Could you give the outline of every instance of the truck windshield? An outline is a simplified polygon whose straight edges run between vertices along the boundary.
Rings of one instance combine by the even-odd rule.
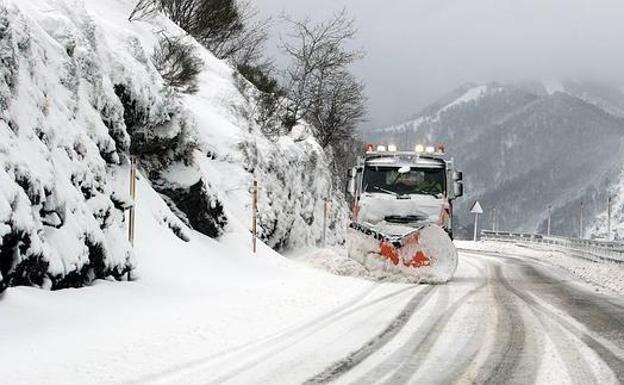
[[[399,167],[382,167],[374,166],[365,168],[363,186],[365,192],[380,192],[393,193],[401,195],[414,194],[420,194],[438,196],[441,198],[445,190],[445,170],[442,168],[419,168],[415,167],[411,168],[409,172],[403,173],[399,173]]]

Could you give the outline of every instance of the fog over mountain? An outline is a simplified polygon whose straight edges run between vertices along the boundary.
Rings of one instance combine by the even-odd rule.
[[[356,19],[359,30],[358,44],[368,52],[367,57],[356,69],[367,85],[370,98],[370,119],[366,127],[380,127],[402,121],[451,89],[468,82],[515,82],[527,79],[555,79],[602,80],[612,84],[623,85],[624,69],[624,2],[617,0],[533,0],[514,1],[482,0],[469,1],[447,0],[394,0],[381,3],[371,0],[319,0],[314,2],[299,0],[255,0],[254,3],[264,15],[278,15],[282,12],[301,18],[308,16],[315,20],[320,20],[345,7]],[[276,44],[285,27],[277,22],[272,48],[278,56]]]

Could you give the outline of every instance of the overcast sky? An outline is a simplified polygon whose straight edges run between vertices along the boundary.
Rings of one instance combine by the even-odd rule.
[[[421,108],[441,95],[466,82],[503,81],[589,77],[624,84],[624,0],[252,0],[264,15],[278,15],[283,12],[299,18],[308,16],[316,20],[327,18],[344,7],[356,19],[359,32],[357,44],[367,50],[367,57],[353,69],[367,84],[370,113],[368,127],[383,126],[413,115]],[[282,27],[277,24],[274,35],[280,35]],[[275,40],[269,48],[275,55]]]

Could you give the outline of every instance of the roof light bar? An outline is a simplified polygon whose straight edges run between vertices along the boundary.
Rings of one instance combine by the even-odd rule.
[[[445,155],[446,149],[445,144],[429,145],[417,144],[414,149],[414,152],[418,155],[426,154],[427,155],[438,155],[440,156]],[[398,151],[398,146],[394,144],[383,145],[367,144],[366,149],[366,153],[371,153],[369,154],[380,152],[378,153],[386,152],[404,154],[404,153]]]

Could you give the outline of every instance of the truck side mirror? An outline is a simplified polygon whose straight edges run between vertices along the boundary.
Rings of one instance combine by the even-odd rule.
[[[356,179],[352,177],[353,178],[349,179],[347,187],[347,193],[352,196],[355,196],[356,194]]]
[[[463,196],[464,192],[464,186],[462,181],[460,180],[461,181],[456,181],[454,184],[454,194],[456,198]]]
[[[453,177],[454,181],[459,182],[463,181],[463,172],[461,171],[455,171]]]

